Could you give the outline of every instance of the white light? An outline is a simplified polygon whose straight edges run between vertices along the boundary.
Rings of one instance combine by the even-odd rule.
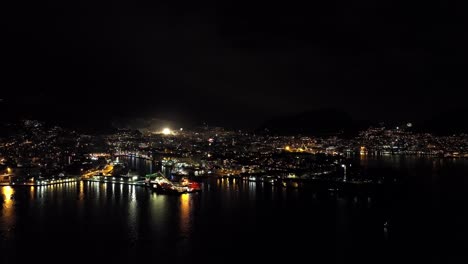
[[[168,135],[171,134],[171,130],[168,128],[164,128],[162,131],[162,132],[164,135]]]

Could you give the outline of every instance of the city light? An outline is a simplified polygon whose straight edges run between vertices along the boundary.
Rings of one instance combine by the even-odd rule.
[[[162,130],[162,134],[166,135],[170,135],[171,134],[171,130],[169,128],[165,128]]]

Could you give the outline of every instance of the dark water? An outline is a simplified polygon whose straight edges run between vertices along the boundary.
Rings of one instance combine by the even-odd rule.
[[[135,173],[140,175],[141,176],[145,176],[146,174],[150,174],[158,171],[162,169],[155,164],[155,163],[150,160],[139,158],[132,156],[121,156],[117,158],[119,159],[119,161],[128,165],[132,173]]]
[[[461,263],[459,258],[466,258],[466,204],[468,165],[467,160],[438,160],[411,158],[387,157],[389,158],[362,160],[368,174],[397,174],[403,181],[399,188],[385,187],[377,194],[335,195],[328,192],[292,190],[248,182],[213,180],[203,183],[203,193],[177,196],[159,195],[143,187],[104,183],[73,183],[43,187],[1,187],[0,237],[0,263],[10,263],[28,260],[63,262],[94,262],[99,261],[125,263],[150,260],[156,263],[179,263],[189,261],[214,263],[262,261],[311,262],[364,263],[394,263],[404,261],[435,263]],[[383,224],[386,220],[389,224],[386,232]]]

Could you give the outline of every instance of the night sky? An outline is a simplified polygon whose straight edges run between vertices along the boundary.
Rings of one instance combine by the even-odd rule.
[[[41,113],[53,119],[75,118],[86,116],[92,119],[151,117],[173,120],[208,121],[216,123],[251,126],[273,117],[323,108],[343,109],[357,119],[401,120],[426,119],[441,109],[463,107],[467,99],[461,95],[467,84],[465,73],[468,43],[463,8],[447,1],[418,3],[389,1],[320,1],[299,5],[288,1],[247,3],[221,1],[209,3],[196,1],[154,1],[150,3],[101,3],[77,1],[33,1],[29,2],[11,1],[2,8],[2,87],[0,97],[4,103],[14,104],[16,111]]]

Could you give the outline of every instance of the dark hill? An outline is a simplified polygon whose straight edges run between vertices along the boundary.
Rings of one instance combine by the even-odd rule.
[[[282,117],[272,119],[266,122],[260,129],[263,130],[267,129],[269,131],[274,134],[285,135],[295,135],[299,134],[306,135],[314,135],[318,136],[335,135],[350,136],[355,134],[360,129],[366,127],[367,122],[355,120],[347,113],[343,111],[335,109],[319,109],[317,110],[309,111]]]
[[[421,129],[425,131],[434,133],[438,135],[448,135],[453,134],[468,133],[468,108],[460,108],[443,110],[439,110],[424,122]]]

